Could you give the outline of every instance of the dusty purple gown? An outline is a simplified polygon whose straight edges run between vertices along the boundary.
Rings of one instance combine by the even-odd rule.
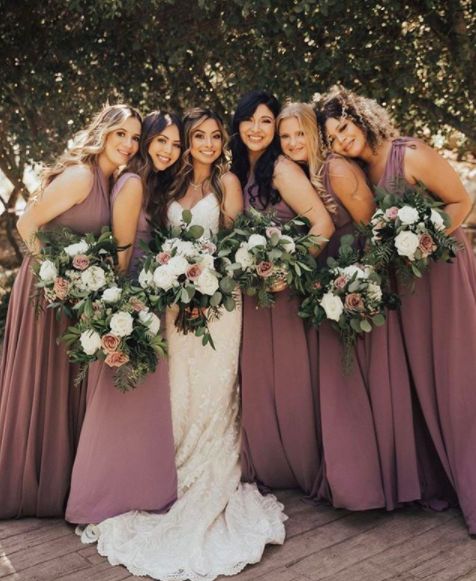
[[[71,489],[66,511],[66,520],[78,524],[97,523],[111,517],[133,510],[164,511],[177,499],[177,481],[172,424],[167,359],[160,359],[156,372],[147,376],[132,392],[122,393],[113,385],[113,371],[102,362],[90,365],[88,377],[86,412],[72,474]],[[141,253],[139,240],[150,240],[150,228],[143,210],[140,216],[130,269],[134,273]],[[121,176],[114,187],[111,197],[112,201],[128,179],[141,179],[135,174],[128,173]]]
[[[317,348],[315,331],[306,329],[303,321],[298,316],[299,301],[286,290],[278,294],[275,305],[271,308],[258,309],[255,297],[244,296],[243,307],[244,312],[241,360],[242,421],[242,451],[241,456],[243,480],[254,481],[269,488],[300,488],[309,496],[316,496],[315,486],[321,469],[317,420],[318,412],[314,395],[317,372],[315,353]],[[285,221],[294,218],[295,214],[282,200],[272,207],[280,220]],[[245,189],[245,209],[250,206],[250,186]]]
[[[416,436],[413,428],[414,420],[409,372],[397,312],[389,311],[385,326],[373,330],[371,334],[358,339],[354,355],[354,364],[351,374],[345,374],[342,369],[341,358],[342,348],[336,331],[326,322],[319,329],[319,392],[325,477],[329,492],[327,499],[335,506],[355,510],[385,507],[388,511],[403,503],[424,498],[429,494],[420,480]],[[354,231],[353,220],[334,192],[331,183],[331,174],[335,157],[331,156],[324,167],[324,183],[328,193],[335,199],[336,211],[332,216],[336,229],[329,243],[318,258],[324,264],[327,257],[337,255],[341,237]]]
[[[476,262],[471,248],[462,231],[460,227],[451,234],[463,245],[453,263],[435,263],[416,284],[415,292],[411,294],[404,288],[399,289],[402,296],[401,319],[407,356],[418,399],[430,436],[447,476],[454,488],[470,533],[476,534],[476,317]],[[413,138],[403,137],[393,141],[384,172],[378,185],[399,191],[398,182],[404,179],[404,163],[406,147],[412,147]]]
[[[56,342],[69,324],[64,317],[58,321],[53,310],[43,310],[37,319],[31,300],[35,283],[31,270],[31,258],[25,257],[15,282],[8,312],[0,375],[0,519],[27,516],[50,517],[63,515],[70,482],[71,471],[84,409],[84,390],[72,387],[76,369],[69,364],[64,346]],[[110,224],[109,183],[99,168],[95,166],[93,187],[84,202],[69,209],[48,224],[67,226],[78,233],[99,232],[102,226]]]

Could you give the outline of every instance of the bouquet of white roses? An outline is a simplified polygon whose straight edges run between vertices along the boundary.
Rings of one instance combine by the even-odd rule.
[[[305,218],[297,217],[282,225],[272,213],[262,213],[252,208],[236,219],[234,229],[219,240],[219,256],[228,259],[228,267],[234,278],[246,294],[257,297],[258,307],[271,307],[275,301],[275,293],[289,287],[299,293],[304,293],[306,276],[316,269],[316,261],[309,252],[310,248],[317,245],[325,239],[302,232],[308,227],[308,222]]]
[[[350,371],[353,359],[353,348],[358,336],[371,332],[373,328],[384,324],[386,319],[385,308],[397,308],[399,303],[397,295],[385,292],[381,278],[374,268],[361,262],[361,257],[352,244],[354,239],[351,234],[342,237],[337,258],[328,258],[327,266],[316,271],[313,278],[308,281],[307,293],[300,306],[299,316],[310,321],[313,326],[318,327],[325,321],[329,321],[340,336],[343,346],[343,362],[346,372]]]
[[[174,305],[178,305],[178,313],[175,323],[178,329],[185,334],[192,331],[202,339],[202,345],[210,344],[214,349],[214,344],[208,325],[211,320],[219,318],[223,307],[230,312],[236,308],[235,293],[236,283],[230,275],[227,263],[217,255],[216,241],[210,236],[205,236],[203,226],[191,225],[192,215],[188,209],[182,212],[182,226],[172,227],[166,231],[156,230],[147,250],[143,267],[139,275],[139,283],[147,292],[153,306],[160,312]]]
[[[119,286],[105,289],[95,301],[85,303],[76,323],[69,327],[61,340],[67,345],[69,358],[74,363],[80,363],[81,369],[77,382],[84,377],[88,364],[94,361],[102,360],[110,367],[115,369],[114,380],[116,387],[122,391],[132,389],[147,374],[155,371],[158,357],[166,355],[166,342],[159,333],[161,325],[160,318],[152,312],[146,293],[140,288],[135,287],[131,281],[123,280]]]
[[[443,231],[449,224],[449,218],[441,209],[442,203],[434,200],[428,191],[421,183],[404,192],[402,196],[391,193],[381,188],[377,188],[377,208],[368,226],[362,226],[361,230],[368,240],[365,260],[379,270],[386,268],[391,264],[403,282],[410,283],[416,278],[421,278],[426,269],[430,267],[430,261],[439,261],[450,262],[455,256],[458,249],[458,242]]]
[[[99,237],[91,233],[79,235],[66,228],[60,228],[48,230],[41,230],[36,234],[41,244],[40,254],[33,264],[33,272],[37,279],[36,286],[46,299],[49,308],[57,309],[58,314],[63,312],[70,317],[74,317],[73,309],[96,300],[108,288],[117,286],[116,276],[114,266],[118,249],[114,238],[109,228],[104,227]]]

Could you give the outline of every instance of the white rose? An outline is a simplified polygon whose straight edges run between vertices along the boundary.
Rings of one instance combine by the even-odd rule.
[[[86,242],[85,240],[81,240],[80,242],[69,245],[64,248],[65,253],[69,256],[73,257],[79,254],[85,254],[89,248],[89,246]]]
[[[376,302],[380,302],[382,298],[382,292],[381,288],[378,284],[370,282],[368,285],[367,294],[369,299],[372,301]]]
[[[177,281],[176,277],[168,267],[168,265],[162,265],[155,269],[153,276],[154,284],[159,288],[165,291],[167,291],[175,286]]]
[[[291,236],[286,235],[282,235],[281,238],[281,242],[283,240],[286,251],[291,254],[295,252],[295,243]]]
[[[261,235],[257,234],[252,234],[249,238],[248,242],[247,244],[249,249],[250,249],[257,246],[261,246],[266,247],[267,241],[265,237]]]
[[[131,314],[127,312],[123,311],[119,311],[112,316],[110,323],[110,328],[112,333],[120,337],[128,336],[132,333],[133,327],[133,318]]]
[[[408,257],[410,260],[414,260],[415,252],[419,246],[419,237],[412,232],[408,231],[403,231],[398,234],[395,238],[395,246],[399,255]]]
[[[120,299],[122,291],[120,288],[116,287],[112,287],[104,290],[101,297],[104,302],[110,303],[114,303],[118,301]]]
[[[166,252],[170,252],[172,249],[174,245],[174,242],[178,239],[166,239],[162,245],[161,250],[161,251]]]
[[[144,269],[140,272],[138,279],[139,283],[142,288],[147,288],[152,286],[153,285],[154,277],[152,272]]]
[[[404,206],[398,210],[398,217],[403,224],[409,225],[413,224],[418,221],[419,217],[418,211],[414,208],[410,206]]]
[[[87,330],[82,332],[80,336],[80,342],[84,352],[88,355],[94,355],[101,346],[101,337],[96,331],[92,330]]]
[[[170,271],[173,275],[178,276],[185,274],[189,266],[189,262],[181,255],[176,255],[170,259],[166,266]]]
[[[214,257],[209,254],[206,254],[201,257],[200,264],[209,269],[214,269]]]
[[[320,303],[326,314],[327,318],[335,321],[339,321],[341,315],[342,315],[344,308],[342,301],[338,296],[330,292],[326,292],[321,299]]]
[[[444,221],[440,213],[432,208],[430,219],[436,230],[444,230],[445,226]]]
[[[197,255],[198,251],[193,242],[189,241],[184,241],[179,239],[175,239],[173,243],[173,248],[176,249],[176,255],[182,256],[190,258]]]
[[[219,283],[217,277],[208,269],[204,270],[195,283],[196,289],[203,294],[211,296],[217,291],[219,287]]]
[[[41,264],[39,272],[39,276],[42,281],[49,282],[53,282],[58,275],[57,270],[55,265],[52,261],[48,260],[44,260]]]
[[[91,266],[81,273],[81,281],[84,289],[90,291],[96,291],[106,285],[106,278],[104,270],[100,267],[95,266]]]
[[[157,335],[160,329],[161,325],[160,318],[153,313],[143,310],[139,311],[139,319],[143,325],[145,325],[153,336]]]
[[[365,279],[368,277],[368,273],[366,272],[360,267],[356,265],[349,265],[349,266],[342,268],[337,269],[343,274],[350,279],[351,278],[355,275],[356,275],[356,279]]]
[[[242,268],[245,270],[249,269],[254,266],[255,260],[252,254],[248,250],[248,246],[246,243],[242,243],[242,244],[235,254],[235,261],[241,264]]]

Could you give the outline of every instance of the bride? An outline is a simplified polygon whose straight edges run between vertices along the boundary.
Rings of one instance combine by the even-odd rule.
[[[240,303],[237,310],[223,313],[220,318],[209,323],[216,350],[201,345],[201,338],[178,332],[173,324],[177,312],[170,309],[166,318],[167,337],[169,344],[169,361],[172,413],[178,477],[178,499],[167,514],[161,515],[135,511],[105,520],[98,525],[98,552],[108,557],[111,564],[124,564],[133,575],[146,575],[165,581],[173,580],[210,581],[221,575],[235,575],[248,564],[258,562],[267,543],[282,544],[285,536],[283,507],[273,495],[262,496],[255,485],[240,483],[241,474],[239,460],[240,441],[238,420],[239,398],[237,378],[242,315]],[[190,209],[193,221],[214,234],[221,225],[230,225],[243,208],[242,192],[239,180],[225,169],[224,143],[226,135],[221,119],[212,111],[197,108],[189,111],[184,117],[185,145],[182,168],[173,187],[167,210],[168,223],[180,225],[183,209]]]

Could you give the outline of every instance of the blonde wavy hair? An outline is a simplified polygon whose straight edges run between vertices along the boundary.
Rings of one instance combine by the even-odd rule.
[[[190,152],[192,135],[195,129],[208,119],[212,119],[216,121],[222,138],[222,151],[219,158],[213,163],[209,180],[211,190],[215,195],[218,201],[220,210],[220,223],[223,224],[224,214],[224,190],[222,180],[223,175],[227,172],[229,168],[226,156],[226,149],[229,139],[228,135],[221,118],[216,112],[199,107],[195,107],[186,111],[182,119],[184,135],[184,150],[181,159],[181,164],[168,197],[169,204],[172,200],[178,200],[185,195],[189,186],[193,180],[193,160]]]
[[[324,160],[322,156],[322,147],[315,112],[312,106],[306,103],[292,102],[286,105],[281,111],[277,118],[276,122],[278,133],[280,124],[284,119],[295,118],[303,132],[306,144],[308,154],[307,169],[308,176],[311,183],[318,194],[329,213],[334,214],[337,210],[337,206],[332,196],[327,191],[324,185],[322,176]]]
[[[73,138],[73,143],[57,160],[54,165],[44,168],[41,173],[41,178],[40,195],[53,179],[64,171],[68,167],[80,164],[94,165],[97,161],[97,157],[103,152],[108,135],[122,126],[123,122],[130,117],[137,118],[142,125],[142,119],[140,113],[129,105],[121,104],[105,105],[101,111],[95,115],[90,124],[84,129],[78,132]]]

